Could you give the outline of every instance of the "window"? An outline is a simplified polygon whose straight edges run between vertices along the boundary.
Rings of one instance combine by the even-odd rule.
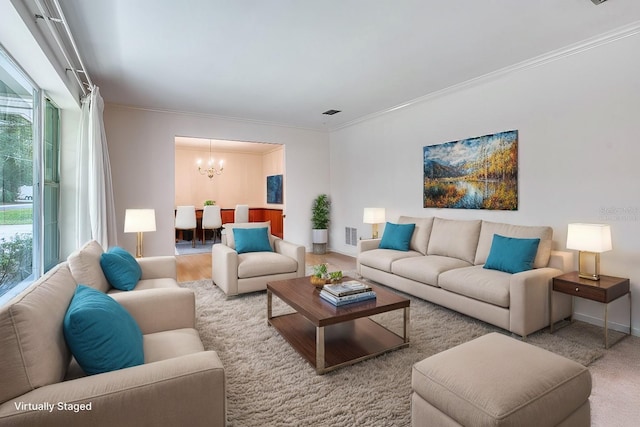
[[[59,110],[52,104],[50,100],[46,100],[45,104],[44,127],[44,176],[43,199],[43,217],[44,221],[42,245],[42,252],[44,271],[48,271],[59,262],[59,240],[58,218],[60,182],[59,175],[59,142],[60,138],[59,127]]]
[[[59,190],[58,161],[59,155],[59,111],[53,104],[47,101],[41,106],[42,93],[17,66],[4,51],[0,48],[0,304],[25,287],[46,269],[50,268],[58,262],[59,242],[57,225]],[[40,191],[41,181],[44,185]]]

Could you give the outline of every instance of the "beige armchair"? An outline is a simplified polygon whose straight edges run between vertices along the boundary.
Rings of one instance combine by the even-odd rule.
[[[268,281],[282,280],[305,276],[305,256],[306,252],[304,246],[288,242],[270,234],[270,222],[254,222],[252,223],[229,223],[224,225],[223,243],[212,246],[212,274],[213,282],[229,296],[251,292],[265,290]],[[268,227],[269,242],[273,251],[250,252],[237,254],[234,235],[234,229],[241,228],[261,228]]]

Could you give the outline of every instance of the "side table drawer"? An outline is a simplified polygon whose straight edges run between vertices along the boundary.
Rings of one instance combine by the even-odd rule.
[[[553,283],[553,290],[561,292],[566,294],[580,297],[599,302],[606,302],[606,289],[584,285],[577,283],[568,282],[554,278]]]

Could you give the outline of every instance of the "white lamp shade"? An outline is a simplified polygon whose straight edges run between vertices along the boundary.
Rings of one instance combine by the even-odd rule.
[[[611,234],[610,226],[605,224],[595,224],[576,223],[568,225],[567,244],[567,249],[598,253],[608,251],[612,249]]]
[[[136,232],[143,232],[156,231],[155,210],[153,209],[126,209],[125,214],[124,233]]]
[[[385,208],[364,208],[363,223],[368,224],[379,224],[385,222]]]

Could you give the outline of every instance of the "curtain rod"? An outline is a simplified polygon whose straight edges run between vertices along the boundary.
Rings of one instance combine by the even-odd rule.
[[[72,72],[82,92],[83,96],[87,94],[87,88],[90,92],[93,86],[90,76],[87,72],[79,52],[76,44],[61,8],[58,0],[51,0],[59,18],[50,17],[42,4],[41,0],[34,0],[41,14],[36,16],[37,19],[43,19],[57,44],[68,66],[67,70]],[[80,65],[79,71],[70,58],[64,44],[61,40],[57,28],[53,26],[51,22],[62,24],[63,29],[66,36],[70,42],[74,53]],[[80,78],[79,73],[83,73],[86,83]]]

